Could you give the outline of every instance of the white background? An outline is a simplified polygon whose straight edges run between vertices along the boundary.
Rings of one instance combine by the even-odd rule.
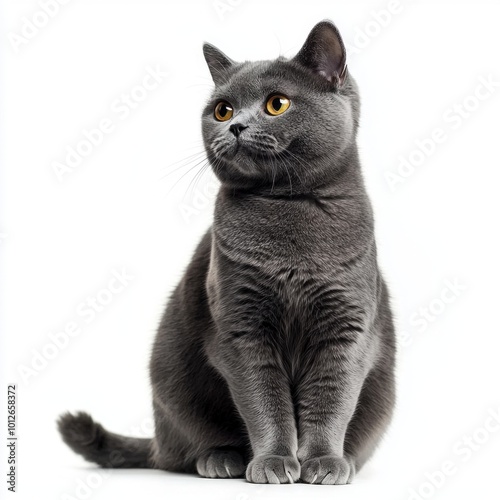
[[[354,1],[350,2],[223,0],[217,9],[212,0],[181,2],[74,0],[63,6],[33,37],[18,46],[24,25],[42,9],[36,1],[2,1],[1,71],[1,143],[2,361],[4,383],[18,383],[18,499],[37,499],[188,498],[246,500],[273,498],[377,498],[388,500],[498,498],[500,427],[487,416],[500,411],[498,298],[500,129],[499,2]],[[147,367],[151,344],[166,299],[179,279],[200,236],[210,224],[215,181],[208,171],[195,180],[202,164],[180,161],[202,151],[199,115],[212,86],[200,47],[206,39],[237,60],[292,56],[300,47],[313,25],[324,18],[335,20],[349,48],[349,67],[360,86],[363,102],[359,141],[365,178],[375,208],[380,261],[392,293],[399,335],[398,402],[394,423],[374,458],[349,487],[251,485],[241,480],[212,480],[157,471],[99,471],[71,452],[59,439],[54,420],[62,411],[84,409],[112,431],[142,436],[151,435],[151,406]],[[115,126],[78,166],[58,179],[52,164],[65,161],[68,146],[74,148],[106,117]],[[84,313],[87,297],[111,298],[104,290],[116,269],[134,277],[92,320]],[[397,173],[402,157],[421,163],[392,190],[386,173]],[[72,321],[81,331],[56,352],[48,335],[60,332]],[[156,88],[145,92],[134,88],[156,67],[168,74]],[[141,99],[129,113],[115,101],[132,92]],[[6,493],[5,468],[6,416],[2,421],[2,493]],[[481,102],[474,97],[482,78],[498,82],[488,95],[480,88]],[[416,152],[419,139],[432,151],[424,158]],[[436,128],[442,129],[441,143],[428,146]],[[443,477],[438,472],[446,461],[453,472]],[[31,367],[35,356],[37,369],[28,376],[19,371]],[[457,106],[466,105],[468,116],[460,118]],[[423,320],[422,308],[430,308],[432,317]],[[6,390],[2,389],[2,416],[5,412]]]

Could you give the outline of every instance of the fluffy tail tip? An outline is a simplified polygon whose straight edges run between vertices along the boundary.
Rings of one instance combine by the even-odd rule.
[[[102,425],[94,421],[90,415],[84,412],[73,414],[68,412],[60,416],[57,423],[59,431],[64,442],[75,452],[79,454],[89,461],[96,463],[105,468],[150,468],[149,456],[151,439],[125,437],[106,431]]]
[[[74,415],[68,412],[59,417],[57,424],[60,433],[64,442],[74,450],[80,453],[82,448],[86,448],[98,441],[100,432],[103,428],[94,421],[90,415],[84,412],[79,412]]]

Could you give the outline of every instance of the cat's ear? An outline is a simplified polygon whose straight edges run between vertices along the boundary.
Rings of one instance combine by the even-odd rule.
[[[231,72],[231,69],[237,64],[216,47],[208,43],[204,43],[203,48],[203,52],[213,80],[216,85],[221,85],[226,82]]]
[[[347,75],[346,54],[346,49],[339,32],[335,25],[329,21],[322,21],[313,28],[303,46],[293,60],[299,63],[329,81],[339,86],[343,84]]]

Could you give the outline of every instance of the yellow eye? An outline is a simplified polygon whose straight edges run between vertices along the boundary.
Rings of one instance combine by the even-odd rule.
[[[233,109],[231,105],[227,102],[225,101],[220,101],[216,106],[214,112],[215,118],[219,121],[226,121],[230,119],[233,115]]]
[[[266,105],[266,109],[268,113],[274,116],[279,115],[285,112],[289,108],[291,103],[289,99],[282,95],[271,95],[267,101]]]

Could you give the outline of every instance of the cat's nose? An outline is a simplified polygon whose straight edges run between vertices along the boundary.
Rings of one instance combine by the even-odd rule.
[[[229,128],[229,130],[236,136],[234,137],[238,137],[243,130],[249,127],[240,123],[233,123]]]

